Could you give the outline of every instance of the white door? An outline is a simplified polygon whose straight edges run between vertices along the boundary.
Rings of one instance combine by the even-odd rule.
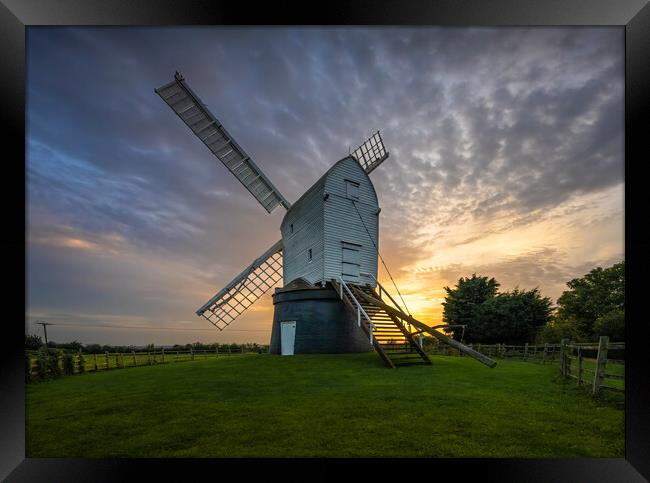
[[[281,355],[293,355],[294,353],[295,332],[296,328],[296,321],[288,321],[286,322],[281,322]]]
[[[361,245],[354,244],[346,242],[342,242],[342,278],[347,281],[358,281],[360,274],[360,255]]]

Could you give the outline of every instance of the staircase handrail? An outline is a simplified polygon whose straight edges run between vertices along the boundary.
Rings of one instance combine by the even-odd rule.
[[[397,308],[401,311],[406,313],[406,311],[394,300],[390,294],[377,279],[373,274],[365,272],[359,274],[362,275],[367,276],[373,279],[380,288],[381,291],[379,295],[381,296],[381,292],[383,292],[395,306]]]
[[[357,299],[342,278],[343,277],[338,277],[339,287],[339,295],[342,300],[343,298],[343,289],[345,289],[351,300],[356,304],[357,310],[357,317],[358,325],[360,326],[361,315],[362,313],[368,323],[369,331],[370,344],[374,343],[373,342],[373,333],[374,325],[372,321]]]
[[[383,309],[388,313],[400,318],[404,321],[413,325],[416,329],[420,329],[427,332],[443,342],[468,355],[476,359],[491,368],[495,367],[497,363],[488,357],[459,342],[440,333],[436,330],[426,325],[402,311],[391,307],[384,302],[368,295],[359,290],[359,295],[368,302]]]

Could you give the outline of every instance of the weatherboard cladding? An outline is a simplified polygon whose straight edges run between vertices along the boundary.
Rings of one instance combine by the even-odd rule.
[[[297,278],[302,277],[311,283],[323,280],[323,205],[322,201],[323,195],[323,184],[317,185],[302,197],[299,203],[295,203],[285,217],[281,226],[283,241],[283,277],[285,285]],[[312,249],[312,260],[309,262],[308,249]],[[293,233],[291,233],[291,225],[293,225]]]
[[[377,252],[375,247],[378,243],[378,202],[375,190],[368,176],[354,158],[348,157],[339,161],[304,194],[299,200],[294,203],[282,222],[281,229],[284,244],[283,261],[284,281],[285,285],[300,276],[313,283],[340,277],[341,273],[343,253],[343,242],[359,246],[359,271],[377,276]],[[358,182],[358,200],[354,202],[348,198],[346,181]],[[352,282],[375,284],[374,280],[366,275],[358,277],[343,277]],[[312,248],[312,260],[309,262],[308,251]],[[363,224],[358,216],[363,217]],[[290,230],[293,223],[293,234]],[[366,229],[370,232],[371,239]]]

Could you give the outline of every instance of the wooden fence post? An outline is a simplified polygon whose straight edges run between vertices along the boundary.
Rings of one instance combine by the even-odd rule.
[[[599,340],[599,344],[596,367],[595,372],[592,391],[594,395],[598,395],[603,380],[605,371],[608,350],[609,336],[601,336]]]
[[[566,338],[561,340],[560,355],[560,368],[563,376],[566,376],[566,348],[568,341]]]
[[[97,359],[97,354],[95,353],[93,354],[94,360],[94,371],[96,371],[98,370]]]
[[[577,384],[579,387],[582,382],[583,364],[581,349],[582,348],[578,347],[577,354]]]
[[[116,368],[119,368],[119,353],[116,353],[115,356],[115,362],[116,364],[115,363]]]
[[[164,363],[164,358],[165,354],[164,347],[161,349],[161,353],[162,363]]]
[[[133,360],[134,364],[134,367],[137,367],[137,363],[135,351],[132,351]]]
[[[110,368],[109,367],[109,355],[108,351],[105,351],[105,359],[106,369]]]
[[[527,360],[528,356],[528,347],[529,345],[526,341],[524,348],[524,360]]]
[[[542,363],[544,364],[546,360],[548,348],[548,343],[545,343],[542,357]]]
[[[194,360],[194,352],[192,347],[190,348],[191,360]]]

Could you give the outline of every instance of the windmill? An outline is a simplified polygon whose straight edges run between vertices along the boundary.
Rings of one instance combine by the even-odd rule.
[[[280,227],[282,237],[196,311],[220,330],[227,327],[263,295],[282,281],[284,286],[273,293],[274,313],[270,352],[283,354],[357,352],[375,349],[387,366],[431,363],[415,336],[426,332],[493,367],[493,361],[418,321],[396,303],[377,280],[379,207],[376,193],[369,174],[386,160],[389,154],[378,131],[351,153],[337,162],[292,205],[285,198],[188,85],[183,76],[176,71],[174,80],[154,90],[269,213],[279,206],[287,210]]]

